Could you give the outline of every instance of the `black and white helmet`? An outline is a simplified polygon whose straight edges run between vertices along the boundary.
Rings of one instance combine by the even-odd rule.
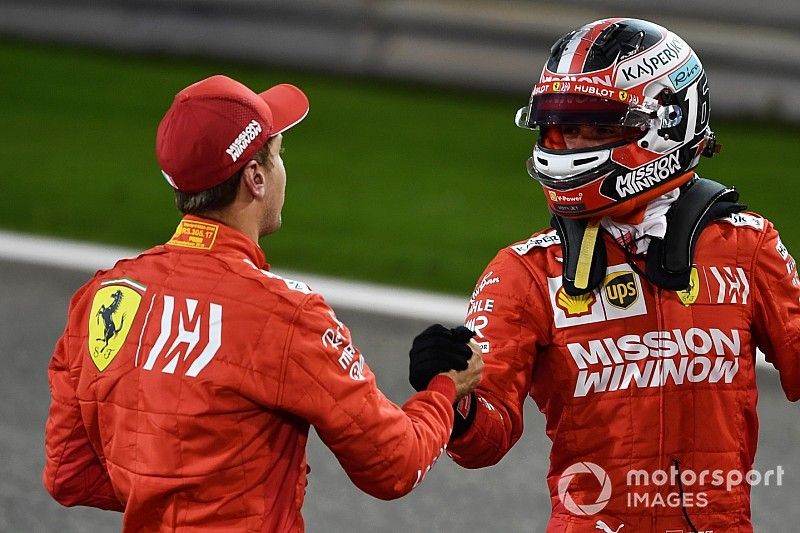
[[[661,26],[639,19],[613,18],[596,21],[568,33],[555,43],[538,83],[534,86],[528,106],[519,110],[516,120],[520,127],[540,130],[539,139],[528,162],[528,173],[541,183],[552,212],[570,218],[592,217],[616,212],[639,205],[685,183],[702,155],[711,156],[716,151],[714,135],[709,126],[710,105],[707,79],[699,59],[683,39]],[[625,138],[609,145],[567,150],[560,128],[565,125],[624,126]]]

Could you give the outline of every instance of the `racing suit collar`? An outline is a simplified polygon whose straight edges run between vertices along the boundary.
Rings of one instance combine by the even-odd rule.
[[[257,243],[240,231],[221,222],[213,219],[188,214],[183,216],[172,238],[167,244],[187,249],[193,249],[218,254],[242,256],[251,261],[258,269],[269,270],[270,266],[266,261],[265,253]]]
[[[663,239],[666,233],[667,225],[666,213],[679,196],[681,190],[676,188],[648,203],[646,207],[642,221],[637,224],[624,223],[616,221],[609,217],[602,217],[601,226],[623,246],[627,247],[632,253],[643,253],[647,250],[651,237]]]

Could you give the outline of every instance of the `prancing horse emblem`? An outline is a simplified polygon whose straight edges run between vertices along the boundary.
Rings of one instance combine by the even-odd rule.
[[[138,291],[121,284],[108,284],[98,290],[94,297],[89,317],[88,332],[88,348],[89,354],[98,369],[102,371],[108,366],[122,347],[133,323],[140,304],[142,297]],[[139,287],[139,284],[128,280],[118,280]]]
[[[118,311],[124,296],[121,290],[116,290],[112,295],[112,302],[109,306],[101,305],[96,314],[96,318],[98,322],[102,318],[104,326],[104,330],[103,337],[95,339],[97,341],[105,342],[101,348],[95,347],[95,351],[102,353],[107,349],[109,341],[118,335],[124,325],[126,315],[122,314],[119,327],[116,326],[113,320],[113,315]],[[107,358],[109,353],[104,356]]]

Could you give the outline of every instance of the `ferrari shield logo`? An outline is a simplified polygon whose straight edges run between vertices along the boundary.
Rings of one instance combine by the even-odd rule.
[[[89,331],[88,346],[89,354],[99,371],[103,371],[112,361],[124,343],[141,301],[141,294],[133,289],[121,284],[105,284],[95,295],[89,317]],[[133,282],[126,280],[113,280],[120,282],[140,287]]]
[[[690,275],[690,283],[688,288],[682,291],[677,291],[677,295],[681,301],[685,306],[689,306],[696,302],[699,295],[699,277],[697,268],[693,265]]]

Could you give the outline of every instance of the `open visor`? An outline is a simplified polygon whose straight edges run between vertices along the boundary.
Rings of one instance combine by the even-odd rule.
[[[551,93],[532,96],[529,106],[522,108],[517,112],[516,123],[521,128],[534,129],[544,125],[579,124],[590,125],[621,126],[643,128],[647,128],[651,126],[656,117],[656,109],[651,109],[647,107],[626,102],[616,101],[600,97],[568,93]]]

